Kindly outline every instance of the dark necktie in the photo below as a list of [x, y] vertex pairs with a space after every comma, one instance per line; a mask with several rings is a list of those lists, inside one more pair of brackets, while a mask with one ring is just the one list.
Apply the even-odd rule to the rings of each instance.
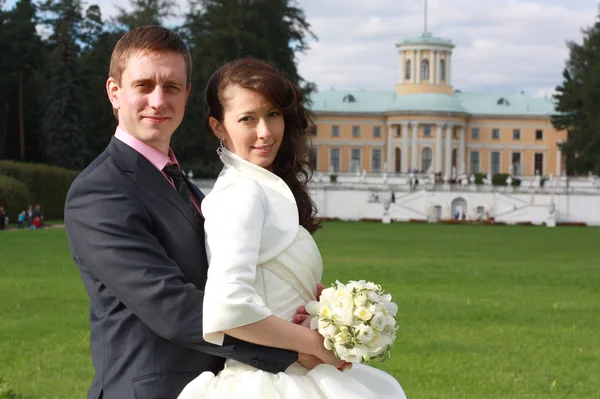
[[192, 199], [189, 189], [188, 184], [188, 180], [184, 174], [181, 171], [177, 165], [174, 164], [167, 166], [162, 170], [173, 180], [173, 182], [176, 190], [180, 195], [191, 210], [193, 214], [199, 222], [201, 221], [201, 217]]

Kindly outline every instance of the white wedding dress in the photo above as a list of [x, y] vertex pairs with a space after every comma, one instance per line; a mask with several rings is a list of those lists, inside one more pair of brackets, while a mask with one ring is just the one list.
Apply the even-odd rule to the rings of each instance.
[[[298, 307], [315, 298], [316, 285], [322, 278], [322, 260], [316, 244], [311, 235], [298, 224], [295, 202], [289, 206], [293, 197], [287, 186], [276, 176], [228, 152], [221, 158], [226, 165], [214, 189], [202, 203], [203, 214], [206, 219], [207, 246], [210, 264], [204, 304], [204, 336], [207, 341], [221, 344], [223, 336], [220, 331], [260, 320], [272, 314], [291, 321]], [[331, 365], [322, 364], [309, 371], [298, 363], [293, 364], [283, 373], [274, 374], [228, 359], [223, 370], [216, 376], [210, 372], [204, 372], [185, 387], [177, 399], [401, 399], [406, 397], [400, 385], [393, 376], [372, 367], [354, 363], [352, 369], [341, 372]], [[257, 259], [245, 259], [257, 251]]]

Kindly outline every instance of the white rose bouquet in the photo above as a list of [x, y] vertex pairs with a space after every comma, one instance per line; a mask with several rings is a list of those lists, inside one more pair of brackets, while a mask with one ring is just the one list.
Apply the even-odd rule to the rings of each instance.
[[397, 325], [396, 316], [398, 309], [397, 304], [391, 301], [391, 294], [386, 294], [380, 285], [362, 280], [360, 281], [351, 281], [347, 284], [343, 284], [338, 281], [330, 288], [324, 289], [319, 301], [311, 301], [306, 306], [307, 313], [316, 316], [311, 319], [311, 328], [316, 329], [324, 338], [324, 346], [339, 358], [349, 362], [355, 362], [368, 363], [371, 359], [389, 357], [391, 346], [396, 338]]

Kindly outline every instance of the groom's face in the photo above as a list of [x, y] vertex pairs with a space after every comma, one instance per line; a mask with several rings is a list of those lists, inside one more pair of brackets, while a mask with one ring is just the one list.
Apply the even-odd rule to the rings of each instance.
[[174, 53], [163, 53], [153, 54], [139, 52], [130, 57], [123, 72], [120, 84], [112, 77], [108, 79], [107, 86], [108, 95], [114, 108], [118, 110], [119, 126], [127, 132], [145, 143], [167, 153], [169, 148], [170, 138], [183, 119], [186, 102], [190, 92], [190, 88], [187, 84], [187, 76], [186, 63], [181, 55]]

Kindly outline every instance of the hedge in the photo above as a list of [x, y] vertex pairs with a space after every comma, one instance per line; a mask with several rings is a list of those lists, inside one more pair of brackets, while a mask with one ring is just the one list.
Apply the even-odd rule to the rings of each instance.
[[15, 222], [18, 214], [30, 204], [30, 196], [27, 189], [23, 183], [11, 177], [0, 175], [0, 205], [2, 205], [11, 223]]
[[[506, 181], [510, 175], [508, 174], [494, 174], [492, 178], [492, 184], [495, 186], [507, 186], [507, 181]], [[516, 187], [520, 186], [521, 184], [521, 180], [513, 177], [512, 180], [511, 186]]]
[[[17, 180], [23, 184], [28, 192], [28, 205], [33, 205], [40, 204], [45, 219], [62, 219], [64, 215], [64, 206], [68, 190], [71, 184], [80, 172], [62, 168], [39, 164], [25, 163], [21, 163], [10, 161], [0, 161], [0, 175], [11, 177]], [[8, 212], [14, 213], [12, 209]]]

